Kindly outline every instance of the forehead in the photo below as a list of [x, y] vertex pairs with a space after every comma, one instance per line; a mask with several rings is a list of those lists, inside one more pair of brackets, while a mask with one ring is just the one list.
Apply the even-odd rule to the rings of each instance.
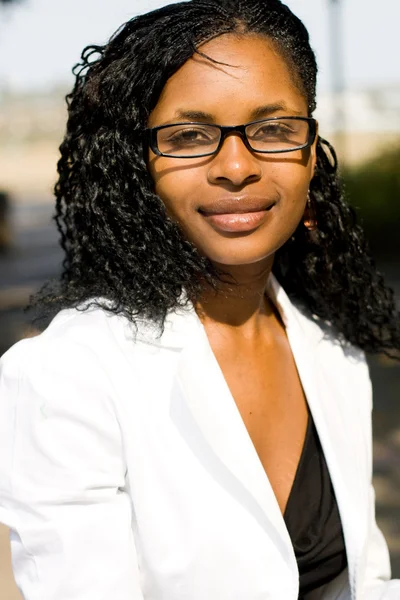
[[167, 81], [158, 102], [149, 119], [149, 127], [173, 121], [186, 112], [203, 112], [211, 115], [214, 121], [220, 124], [232, 124], [245, 122], [250, 114], [259, 107], [270, 105], [285, 107], [274, 112], [290, 114], [302, 114], [307, 117], [307, 101], [297, 86], [286, 61], [267, 38], [252, 35], [240, 36], [230, 34], [221, 36], [203, 45], [199, 50], [209, 58], [195, 54]]

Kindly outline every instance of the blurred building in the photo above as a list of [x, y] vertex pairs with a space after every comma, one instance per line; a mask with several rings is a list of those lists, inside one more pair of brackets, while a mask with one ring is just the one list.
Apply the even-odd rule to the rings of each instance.
[[332, 96], [328, 94], [320, 94], [316, 115], [320, 122], [320, 132], [323, 137], [341, 142], [341, 159], [350, 165], [359, 164], [375, 156], [390, 146], [400, 145], [400, 84], [397, 85], [361, 90], [348, 90], [342, 94], [342, 108], [345, 131], [339, 132], [335, 122], [335, 108]]
[[56, 165], [58, 158], [58, 147], [60, 143], [65, 129], [66, 119], [65, 90], [56, 89], [49, 93], [12, 94], [3, 92], [0, 96], [0, 189], [6, 189], [15, 195], [28, 195], [39, 196], [50, 194], [56, 177]]

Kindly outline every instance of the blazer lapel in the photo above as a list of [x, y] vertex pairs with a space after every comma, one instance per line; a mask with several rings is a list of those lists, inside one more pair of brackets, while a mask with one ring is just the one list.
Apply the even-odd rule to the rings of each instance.
[[249, 512], [273, 542], [285, 562], [297, 573], [297, 566], [291, 542], [275, 496], [249, 435], [208, 341], [204, 328], [200, 327], [196, 335], [182, 351], [171, 406], [171, 416], [188, 444], [211, 475], [229, 493]]
[[269, 290], [284, 318], [288, 337], [309, 407], [315, 423], [331, 478], [340, 513], [348, 558], [351, 593], [352, 600], [356, 598], [357, 581], [356, 581], [358, 560], [362, 550], [362, 543], [365, 538], [368, 519], [365, 492], [362, 482], [363, 473], [358, 471], [360, 441], [357, 434], [357, 413], [355, 407], [357, 399], [353, 397], [351, 383], [339, 367], [344, 366], [343, 351], [336, 341], [297, 309], [290, 301], [283, 289], [274, 278], [271, 278]]
[[318, 373], [316, 377], [319, 401], [312, 404], [317, 428], [326, 459], [337, 501], [341, 518], [348, 560], [350, 584], [352, 599], [356, 599], [358, 586], [357, 578], [359, 561], [367, 534], [368, 522], [368, 486], [366, 487], [368, 477], [360, 456], [363, 447], [363, 441], [360, 436], [359, 421], [356, 406], [359, 400], [356, 396], [358, 390], [354, 387], [353, 394], [351, 385], [345, 390], [340, 384], [341, 374], [333, 371], [332, 366], [328, 370], [326, 361], [322, 362], [320, 356], [317, 362]]

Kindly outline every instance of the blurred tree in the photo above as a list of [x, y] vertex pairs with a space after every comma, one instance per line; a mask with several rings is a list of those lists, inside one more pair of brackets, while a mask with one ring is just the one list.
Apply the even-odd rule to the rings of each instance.
[[342, 173], [347, 197], [358, 213], [362, 221], [370, 241], [373, 252], [377, 257], [386, 261], [398, 263], [400, 254], [400, 171], [399, 167], [400, 161], [400, 146], [387, 150], [378, 156], [357, 167], [344, 169]]

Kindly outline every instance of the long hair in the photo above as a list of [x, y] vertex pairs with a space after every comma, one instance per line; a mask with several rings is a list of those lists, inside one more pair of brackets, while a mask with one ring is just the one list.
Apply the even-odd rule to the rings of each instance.
[[[38, 296], [38, 304], [46, 311], [94, 303], [134, 321], [144, 317], [162, 325], [168, 312], [188, 299], [197, 300], [205, 283], [216, 286], [219, 276], [208, 259], [202, 256], [168, 215], [161, 200], [154, 192], [154, 185], [147, 168], [143, 134], [150, 113], [157, 103], [165, 83], [205, 42], [227, 33], [256, 34], [267, 37], [286, 61], [294, 82], [307, 101], [310, 117], [316, 107], [316, 87], [317, 67], [306, 27], [280, 0], [194, 0], [171, 5], [132, 19], [120, 28], [105, 46], [87, 46], [74, 70], [76, 78], [73, 90], [67, 97], [69, 116], [58, 165], [59, 178], [56, 187], [56, 220], [65, 254], [62, 274], [56, 288], [47, 285]], [[345, 202], [338, 178], [334, 150], [319, 137], [317, 148], [317, 168], [310, 188], [311, 202], [319, 228], [311, 233], [301, 224], [275, 256], [274, 273], [291, 298], [306, 307], [312, 318], [330, 322], [343, 345], [349, 342], [367, 351], [390, 353], [400, 348], [399, 315], [396, 310], [392, 291], [386, 287], [368, 251], [362, 229], [356, 223], [354, 212]]]

